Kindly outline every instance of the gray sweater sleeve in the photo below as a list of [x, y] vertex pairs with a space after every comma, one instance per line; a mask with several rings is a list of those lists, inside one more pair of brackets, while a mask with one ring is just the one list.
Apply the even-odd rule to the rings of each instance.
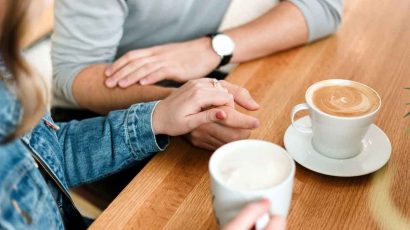
[[114, 60], [118, 45], [123, 33], [123, 24], [128, 13], [128, 9], [125, 0], [112, 0], [108, 1], [94, 0], [60, 0], [55, 2], [55, 27], [52, 39], [52, 48], [51, 52], [53, 69], [53, 79], [54, 93], [58, 100], [63, 100], [66, 104], [77, 105], [72, 93], [72, 84], [76, 76], [81, 70], [90, 65], [96, 63], [109, 63]]
[[[128, 8], [126, 0], [112, 0], [108, 1], [94, 0], [60, 0], [55, 2], [55, 26], [54, 33], [52, 37], [52, 50], [51, 50], [53, 69], [53, 79], [54, 93], [57, 100], [66, 104], [76, 105], [77, 104], [72, 93], [72, 83], [79, 72], [89, 65], [99, 63], [111, 63], [114, 59], [121, 39], [124, 32], [124, 25], [128, 12]], [[304, 16], [308, 27], [309, 35], [309, 41], [315, 40], [335, 32], [341, 20], [342, 8], [342, 0], [288, 0], [299, 8]]]
[[343, 0], [288, 0], [298, 7], [304, 16], [308, 27], [308, 41], [310, 42], [324, 37], [336, 32], [337, 29], [341, 22], [343, 7]]

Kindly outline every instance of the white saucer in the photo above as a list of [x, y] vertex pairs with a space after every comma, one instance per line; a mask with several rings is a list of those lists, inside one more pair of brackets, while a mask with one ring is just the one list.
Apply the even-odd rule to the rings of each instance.
[[[351, 177], [365, 175], [376, 171], [385, 165], [389, 159], [391, 154], [391, 144], [388, 138], [384, 132], [373, 123], [362, 141], [363, 145], [363, 149], [361, 153], [354, 157], [346, 159], [334, 159], [320, 154], [314, 149], [311, 143], [312, 134], [304, 134], [296, 131], [291, 124], [287, 130], [284, 137], [284, 144], [286, 149], [292, 158], [298, 163], [306, 168], [319, 173], [332, 176], [345, 177]], [[310, 123], [310, 118], [306, 116], [295, 122], [309, 127]]]

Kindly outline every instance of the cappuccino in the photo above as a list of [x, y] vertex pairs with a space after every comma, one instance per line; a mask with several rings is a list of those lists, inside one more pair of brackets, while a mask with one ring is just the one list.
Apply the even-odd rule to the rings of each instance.
[[271, 188], [285, 180], [290, 173], [291, 168], [290, 168], [289, 160], [285, 154], [280, 153], [268, 148], [261, 148], [257, 149], [245, 146], [241, 148], [225, 154], [221, 159], [217, 168], [219, 176], [225, 185], [234, 190], [241, 191], [245, 191], [265, 189]]
[[[381, 106], [381, 100], [377, 92], [365, 85], [354, 81], [339, 79], [331, 79], [318, 82], [309, 87], [305, 95], [306, 103], [297, 104], [292, 110], [291, 115], [292, 126], [301, 133], [308, 134], [312, 134], [312, 145], [316, 151], [327, 157], [341, 159], [351, 158], [359, 154], [363, 149], [363, 145], [362, 141]], [[300, 126], [295, 123], [295, 116], [299, 111], [308, 110], [311, 123], [311, 126]]]
[[330, 84], [326, 84], [314, 90], [311, 97], [314, 106], [321, 111], [327, 114], [342, 117], [352, 117], [361, 116], [372, 112], [378, 109], [380, 102], [378, 95], [371, 89], [364, 85], [357, 83], [352, 82], [347, 85]]

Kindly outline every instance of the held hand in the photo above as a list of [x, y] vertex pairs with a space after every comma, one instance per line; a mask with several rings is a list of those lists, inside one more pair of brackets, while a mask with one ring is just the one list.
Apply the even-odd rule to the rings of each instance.
[[251, 130], [256, 128], [260, 125], [257, 119], [251, 116], [246, 115], [239, 112], [230, 107], [224, 106], [219, 108], [223, 110], [227, 115], [225, 119], [214, 123], [210, 123], [202, 125], [197, 128], [190, 133], [185, 136], [193, 145], [202, 148], [209, 150], [214, 150], [227, 143], [238, 140], [246, 139], [250, 136]]
[[[259, 126], [259, 122], [256, 118], [241, 113], [229, 107], [221, 107], [228, 116], [222, 121], [218, 121], [217, 123], [211, 123], [200, 126], [185, 136], [193, 145], [202, 148], [209, 150], [214, 150], [227, 143], [238, 140], [247, 139], [250, 135], [251, 131]], [[259, 106], [247, 90], [241, 87], [225, 81], [219, 81], [222, 86], [228, 90], [234, 97], [236, 103], [248, 110], [255, 110], [259, 109]]]
[[185, 134], [202, 125], [220, 120], [224, 120], [227, 116], [226, 112], [219, 107], [224, 106], [231, 106], [234, 102], [233, 96], [225, 89], [221, 87], [215, 87], [212, 83], [212, 79], [200, 79], [190, 81], [175, 91], [169, 96], [158, 104], [153, 113], [153, 127], [155, 134], [166, 134], [171, 136], [175, 136]]
[[[261, 201], [248, 204], [247, 206], [240, 211], [236, 218], [226, 225], [224, 230], [247, 230], [252, 229], [255, 225], [258, 219], [268, 212], [270, 203], [269, 204], [269, 200], [261, 200]], [[272, 216], [270, 220], [265, 229], [266, 230], [286, 230], [286, 218], [279, 216]]]
[[153, 84], [165, 79], [172, 80], [179, 82], [185, 82], [189, 80], [203, 77], [216, 68], [220, 61], [220, 57], [214, 52], [211, 46], [211, 42], [209, 38], [201, 38], [185, 42], [162, 45], [149, 48], [134, 50], [127, 53], [121, 57], [106, 69], [105, 73], [107, 77], [106, 83], [107, 87], [114, 87], [118, 85], [124, 89], [134, 84], [139, 83], [143, 85]]

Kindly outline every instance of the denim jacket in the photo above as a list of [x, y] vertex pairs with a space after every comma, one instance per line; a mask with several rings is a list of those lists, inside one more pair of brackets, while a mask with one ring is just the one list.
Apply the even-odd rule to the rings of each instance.
[[[0, 229], [64, 229], [63, 213], [68, 211], [62, 198], [64, 194], [68, 194], [68, 188], [91, 182], [119, 171], [130, 165], [164, 149], [168, 144], [168, 138], [164, 136], [155, 136], [151, 127], [152, 112], [156, 105], [155, 102], [136, 104], [128, 109], [111, 112], [106, 117], [102, 117], [66, 123], [54, 123], [49, 115], [45, 115], [36, 127], [29, 133], [18, 139], [8, 143], [3, 143], [5, 138], [14, 131], [19, 122], [21, 115], [21, 106], [4, 82], [0, 78]], [[51, 174], [54, 184], [47, 180], [39, 169], [39, 165]]]

